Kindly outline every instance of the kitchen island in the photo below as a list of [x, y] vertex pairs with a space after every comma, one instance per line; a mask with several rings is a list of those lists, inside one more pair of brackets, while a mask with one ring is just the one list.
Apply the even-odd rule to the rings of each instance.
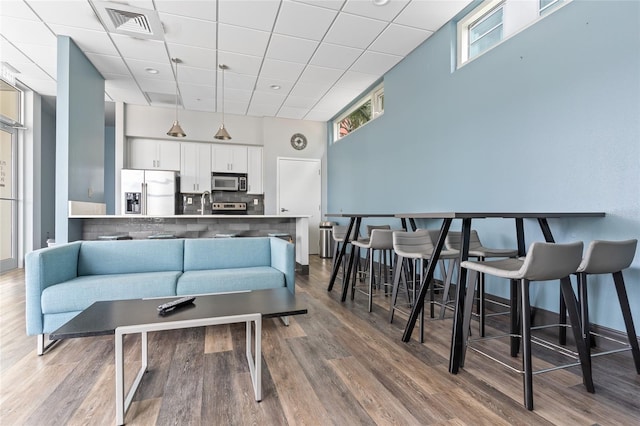
[[70, 215], [69, 220], [77, 223], [81, 230], [83, 240], [113, 239], [125, 238], [132, 239], [165, 238], [195, 238], [236, 237], [278, 235], [283, 237], [290, 236], [296, 246], [296, 272], [308, 273], [309, 260], [308, 215], [213, 215], [182, 215], [160, 216], [130, 215]]

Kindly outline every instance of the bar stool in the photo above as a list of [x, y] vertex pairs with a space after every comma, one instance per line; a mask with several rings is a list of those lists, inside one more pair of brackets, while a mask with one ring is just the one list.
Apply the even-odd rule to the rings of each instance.
[[[519, 254], [517, 249], [504, 249], [488, 248], [482, 245], [477, 230], [471, 230], [469, 244], [469, 257], [475, 258], [479, 261], [483, 261], [490, 258], [506, 258], [515, 257]], [[477, 290], [478, 288], [478, 298], [477, 313], [479, 320], [479, 330], [480, 336], [485, 336], [485, 285], [484, 274], [480, 273], [478, 276]], [[462, 232], [449, 231], [446, 237], [445, 242], [446, 248], [459, 250], [461, 245]], [[508, 308], [509, 306], [502, 303], [492, 301], [492, 303]], [[444, 305], [439, 317], [444, 318], [445, 309]], [[501, 315], [509, 313], [508, 311], [489, 315]], [[445, 294], [448, 294], [449, 288], [444, 288]]]
[[[463, 261], [460, 266], [469, 270], [468, 286], [476, 281], [478, 272], [510, 279], [512, 287], [519, 292], [520, 300], [519, 320], [521, 325], [521, 335], [518, 335], [517, 325], [516, 306], [511, 307], [512, 318], [511, 325], [511, 355], [516, 356], [520, 338], [523, 346], [523, 368], [516, 371], [523, 375], [524, 393], [524, 402], [527, 410], [533, 410], [533, 376], [531, 348], [531, 313], [529, 287], [530, 281], [547, 281], [560, 279], [563, 297], [567, 303], [580, 360], [585, 386], [590, 393], [594, 392], [590, 361], [586, 347], [586, 342], [581, 333], [580, 321], [569, 276], [576, 271], [582, 259], [583, 242], [564, 244], [533, 242], [525, 259], [512, 258], [493, 261]], [[465, 298], [463, 324], [463, 338], [464, 346], [461, 360], [463, 365], [467, 347], [494, 360], [491, 356], [469, 345], [472, 341], [467, 341], [469, 329], [474, 291], [468, 291]], [[551, 370], [547, 369], [534, 372], [538, 373]], [[474, 341], [485, 340], [480, 337]]]
[[[622, 271], [630, 266], [635, 254], [637, 243], [637, 239], [622, 241], [607, 241], [595, 240], [590, 243], [583, 259], [576, 272], [577, 277], [583, 335], [587, 340], [587, 350], [590, 356], [596, 356], [609, 354], [627, 350], [632, 351], [636, 372], [640, 375], [640, 352], [625, 286]], [[587, 275], [606, 274], [612, 274], [628, 337], [628, 347], [591, 355], [591, 334], [588, 311], [587, 280]]]
[[[396, 257], [391, 301], [390, 303], [389, 322], [392, 323], [395, 310], [403, 311], [398, 307], [397, 299], [401, 280], [404, 283], [410, 308], [416, 299], [418, 288], [421, 282], [422, 272], [424, 271], [425, 261], [429, 261], [433, 254], [434, 246], [434, 233], [438, 233], [438, 230], [429, 230], [419, 229], [414, 232], [398, 231], [393, 231], [393, 247]], [[446, 274], [443, 260], [448, 259], [453, 265], [459, 256], [459, 251], [443, 249], [439, 258], [445, 284], [450, 283], [453, 268]], [[420, 313], [420, 342], [424, 342], [424, 312]], [[431, 301], [432, 307], [434, 300], [434, 288], [432, 284], [430, 288]], [[409, 274], [413, 275], [411, 281], [405, 277]]]
[[[373, 304], [373, 291], [375, 282], [374, 261], [376, 249], [380, 252], [380, 265], [382, 266], [385, 250], [393, 250], [393, 245], [392, 236], [394, 231], [390, 229], [380, 229], [376, 228], [371, 230], [370, 238], [363, 240], [356, 240], [351, 242], [355, 252], [354, 254], [357, 261], [356, 266], [353, 271], [352, 286], [352, 293], [351, 298], [354, 299], [356, 289], [368, 295], [368, 311], [371, 312]], [[368, 292], [361, 290], [356, 286], [358, 271], [358, 266], [361, 248], [367, 250], [368, 258], [368, 267], [369, 275]], [[382, 280], [382, 272], [379, 275], [379, 285], [382, 290], [386, 284]]]

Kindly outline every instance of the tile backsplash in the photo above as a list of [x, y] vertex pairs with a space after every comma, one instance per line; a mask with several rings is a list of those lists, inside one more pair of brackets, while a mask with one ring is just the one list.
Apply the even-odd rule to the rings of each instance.
[[[264, 195], [247, 194], [246, 192], [218, 191], [213, 191], [213, 202], [243, 202], [247, 204], [247, 214], [252, 215], [264, 215]], [[202, 193], [182, 193], [180, 198], [182, 199], [182, 206], [178, 211], [179, 214], [195, 215], [200, 214], [201, 202]], [[210, 211], [211, 207], [206, 199], [205, 210]], [[192, 203], [188, 204], [187, 199], [191, 197]]]

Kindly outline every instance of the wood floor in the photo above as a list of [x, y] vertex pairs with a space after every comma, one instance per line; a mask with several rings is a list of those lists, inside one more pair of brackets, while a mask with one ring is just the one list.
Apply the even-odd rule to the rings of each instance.
[[[534, 376], [534, 412], [523, 409], [521, 377], [473, 352], [468, 353], [465, 367], [456, 376], [447, 372], [451, 319], [427, 322], [425, 343], [401, 343], [404, 320], [399, 315], [392, 325], [387, 322], [387, 298], [377, 298], [373, 313], [366, 312], [366, 296], [357, 293], [355, 302], [340, 303], [338, 285], [330, 294], [326, 289], [330, 274], [330, 260], [311, 256], [310, 275], [297, 277], [297, 296], [307, 303], [309, 314], [292, 318], [289, 328], [275, 319], [263, 322], [263, 402], [255, 403], [244, 351], [244, 326], [220, 326], [149, 334], [150, 365], [125, 420], [129, 425], [162, 425], [352, 425], [356, 424], [443, 425], [557, 424], [562, 425], [640, 425], [640, 376], [635, 374], [630, 352], [594, 359], [595, 394], [586, 393], [577, 367]], [[3, 301], [0, 311], [0, 425], [107, 425], [115, 423], [114, 368], [114, 346], [112, 336], [64, 340], [43, 356], [36, 356], [36, 337], [24, 335], [24, 273], [20, 270], [0, 275], [0, 295]], [[140, 364], [139, 338], [129, 335], [125, 340], [127, 380], [130, 384]], [[495, 339], [491, 345], [496, 351], [507, 353], [506, 343]], [[543, 367], [546, 362], [534, 359], [534, 368]]]

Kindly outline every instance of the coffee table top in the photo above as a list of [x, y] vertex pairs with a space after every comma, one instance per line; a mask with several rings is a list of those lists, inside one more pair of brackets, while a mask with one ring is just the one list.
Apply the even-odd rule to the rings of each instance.
[[157, 306], [183, 296], [154, 299], [137, 299], [96, 302], [48, 336], [52, 340], [113, 334], [116, 328], [124, 326], [148, 324], [258, 313], [264, 318], [303, 314], [307, 313], [307, 308], [286, 288], [271, 289], [197, 296], [192, 305], [182, 307], [167, 315], [162, 316], [157, 313]]

